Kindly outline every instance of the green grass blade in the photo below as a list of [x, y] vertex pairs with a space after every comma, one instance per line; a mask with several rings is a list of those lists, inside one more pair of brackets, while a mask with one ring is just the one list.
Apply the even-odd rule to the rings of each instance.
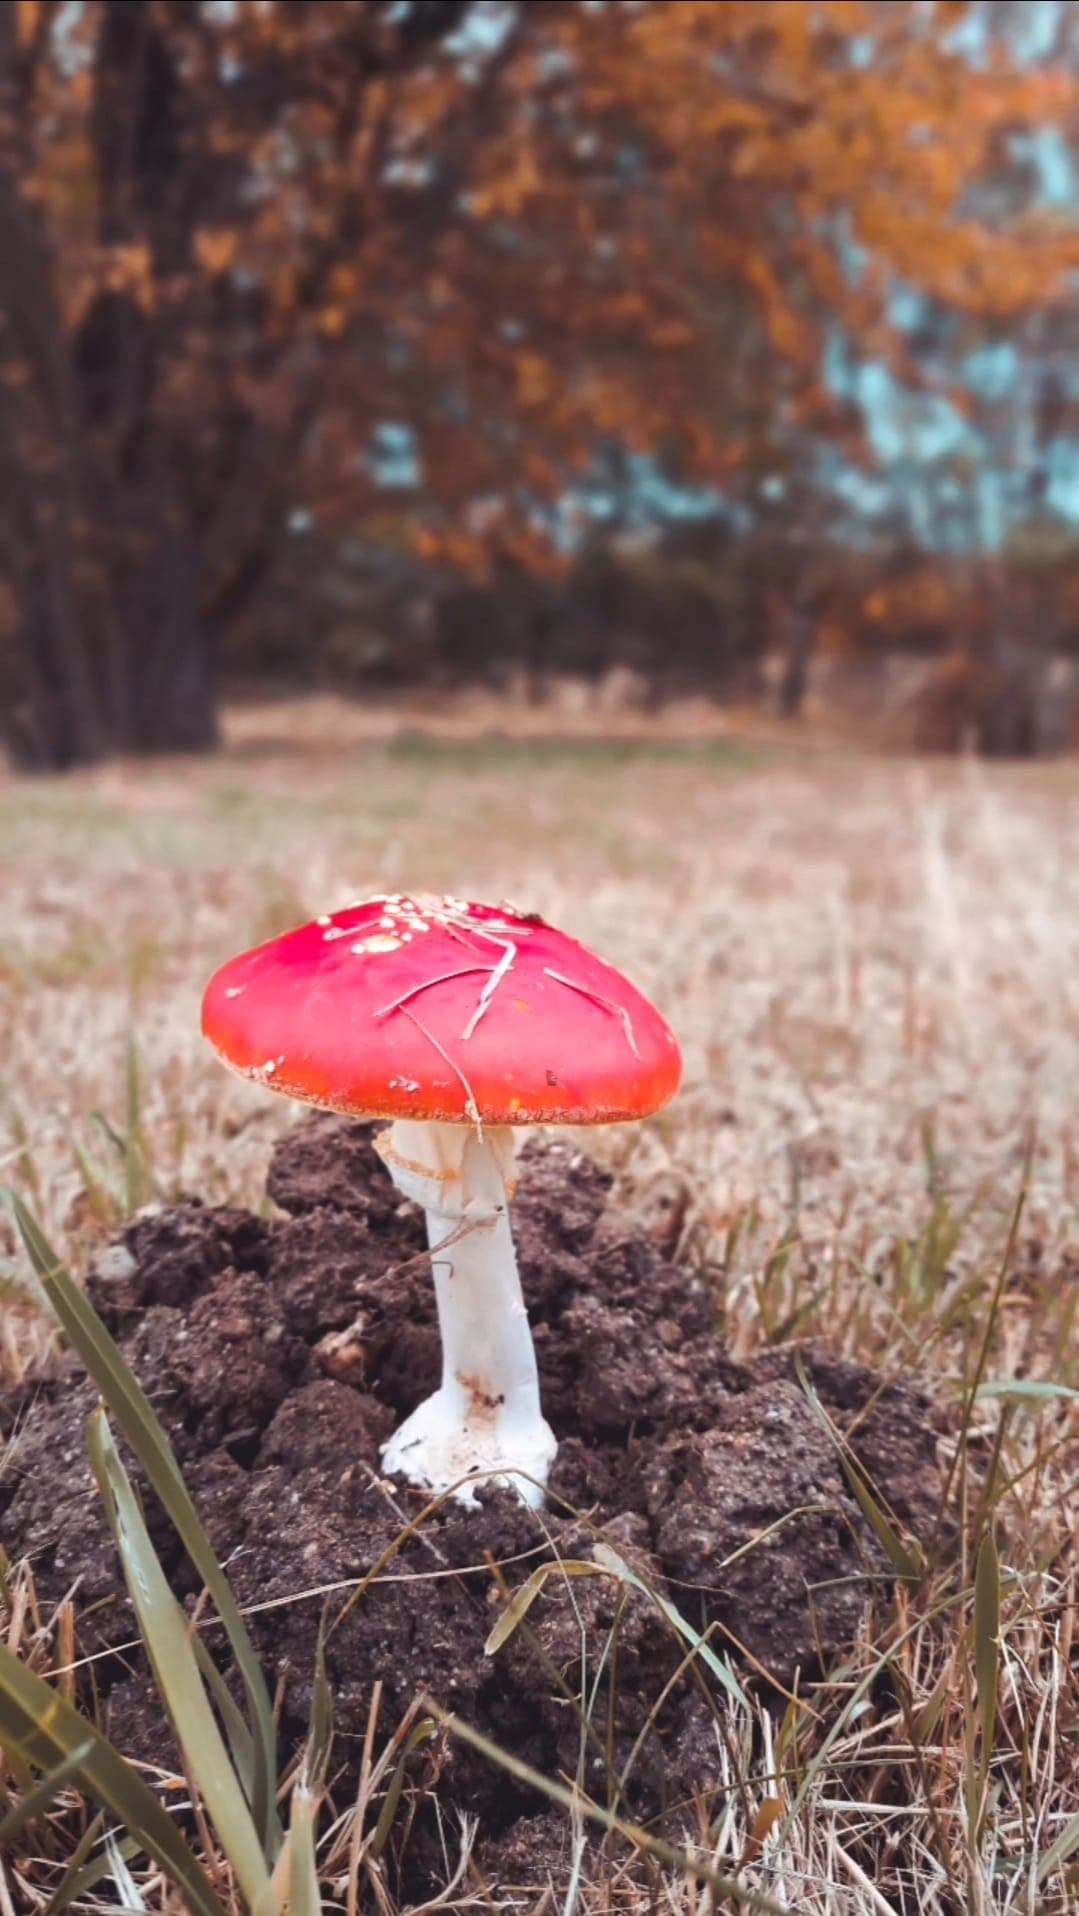
[[510, 1754], [458, 1717], [445, 1711], [428, 1696], [422, 1704], [451, 1735], [458, 1737], [504, 1771], [572, 1813], [613, 1832], [657, 1862], [708, 1885], [733, 1902], [768, 1916], [793, 1916], [788, 1907], [713, 1868], [709, 1864], [652, 1835], [641, 1826], [625, 1821], [570, 1786], [543, 1775], [529, 1764]]
[[50, 1305], [144, 1469], [211, 1598], [227, 1634], [243, 1684], [251, 1714], [255, 1761], [252, 1806], [267, 1860], [271, 1862], [283, 1838], [274, 1807], [277, 1775], [276, 1738], [269, 1694], [254, 1649], [230, 1587], [192, 1501], [167, 1438], [142, 1388], [97, 1314], [63, 1266], [28, 1209], [12, 1190], [0, 1188], [0, 1199], [10, 1211]]
[[58, 1794], [78, 1774], [93, 1745], [85, 1739], [23, 1796], [18, 1804], [0, 1820], [0, 1851], [28, 1825], [45, 1812]]
[[751, 1706], [729, 1663], [715, 1651], [702, 1634], [696, 1630], [671, 1602], [650, 1587], [609, 1544], [598, 1541], [593, 1550], [596, 1564], [614, 1572], [621, 1581], [629, 1584], [659, 1610], [677, 1636], [692, 1646], [697, 1656], [731, 1698], [749, 1712]]
[[123, 1211], [122, 1197], [112, 1178], [96, 1160], [77, 1141], [72, 1140], [71, 1147], [92, 1214], [99, 1224], [110, 1229], [115, 1226]]
[[316, 1653], [316, 1664], [307, 1742], [301, 1772], [301, 1779], [307, 1789], [320, 1791], [324, 1788], [329, 1762], [333, 1732], [333, 1699], [327, 1675], [325, 1658], [326, 1620], [325, 1614], [321, 1620]]
[[88, 1882], [97, 1882], [110, 1872], [110, 1859], [107, 1851], [102, 1849], [93, 1861], [87, 1861], [95, 1847], [106, 1833], [104, 1813], [99, 1811], [90, 1821], [78, 1840], [61, 1877], [46, 1906], [45, 1916], [59, 1916], [84, 1890]]
[[8, 1128], [18, 1151], [14, 1161], [16, 1171], [25, 1181], [32, 1195], [34, 1203], [39, 1206], [43, 1205], [44, 1195], [40, 1175], [31, 1145], [30, 1132], [20, 1111], [9, 1098], [5, 1103], [5, 1114]]
[[951, 1671], [946, 1669], [940, 1676], [929, 1696], [911, 1723], [911, 1737], [918, 1748], [932, 1741], [937, 1733], [951, 1691], [952, 1681]]
[[850, 1457], [841, 1448], [840, 1461], [852, 1491], [865, 1517], [898, 1577], [912, 1586], [917, 1586], [924, 1576], [925, 1564], [906, 1546], [885, 1512], [874, 1496], [867, 1482]]
[[1079, 1848], [1079, 1814], [1072, 1817], [1040, 1858], [1037, 1870], [1037, 1881], [1040, 1888], [1059, 1870], [1063, 1867]]
[[408, 1760], [415, 1751], [436, 1734], [437, 1725], [433, 1718], [427, 1715], [412, 1727], [389, 1784], [370, 1845], [370, 1855], [377, 1859], [384, 1849], [391, 1833], [405, 1783]]
[[966, 1385], [961, 1408], [958, 1441], [954, 1447], [945, 1477], [937, 1521], [938, 1532], [949, 1507], [957, 1477], [965, 1473], [973, 1411], [978, 1392], [983, 1386], [1008, 1276], [1011, 1269], [1030, 1183], [1032, 1146], [1028, 1144], [1021, 1186], [1012, 1213], [1009, 1228], [993, 1289], [988, 1301], [983, 1332], [973, 1371]]
[[113, 1147], [121, 1163], [125, 1161], [126, 1153], [125, 1136], [100, 1108], [95, 1107], [89, 1111], [89, 1121], [97, 1126], [106, 1142]]
[[521, 1584], [513, 1592], [512, 1597], [492, 1628], [484, 1644], [484, 1656], [492, 1657], [511, 1639], [551, 1577], [609, 1576], [611, 1572], [594, 1561], [562, 1559], [555, 1562], [542, 1564]]
[[196, 1632], [192, 1637], [192, 1646], [202, 1678], [213, 1701], [223, 1726], [234, 1770], [240, 1779], [248, 1802], [253, 1802], [254, 1745], [251, 1733], [240, 1709], [200, 1635]]
[[127, 1042], [125, 1063], [126, 1127], [124, 1141], [124, 1159], [127, 1207], [129, 1215], [157, 1196], [149, 1167], [149, 1156], [141, 1116], [141, 1078], [138, 1048], [134, 1035], [130, 1034]]
[[897, 1576], [912, 1586], [919, 1585], [925, 1576], [926, 1560], [919, 1544], [911, 1548], [906, 1545], [875, 1495], [869, 1481], [862, 1471], [845, 1440], [824, 1408], [799, 1355], [795, 1359], [796, 1374], [812, 1414], [833, 1445], [845, 1476], [864, 1516]]
[[[81, 1862], [90, 1847], [83, 1839], [80, 1843], [71, 1864], [42, 1916], [57, 1916], [73, 1902], [86, 1896], [89, 1890], [108, 1877], [115, 1877], [116, 1858], [128, 1861], [139, 1854], [139, 1844], [129, 1837], [119, 1842], [110, 1834], [109, 1847], [104, 1849], [89, 1863]], [[101, 1830], [95, 1825], [87, 1833], [96, 1841]]]
[[[100, 1826], [103, 1820], [99, 1816], [79, 1841], [76, 1850], [60, 1884], [54, 1892], [42, 1916], [58, 1916], [74, 1902], [83, 1900], [98, 1883], [110, 1878], [124, 1895], [121, 1872], [132, 1882], [125, 1864], [139, 1853], [139, 1846], [128, 1837], [119, 1842], [114, 1831], [105, 1831], [103, 1846], [90, 1862], [84, 1860], [102, 1833]], [[118, 1907], [118, 1916], [130, 1911], [132, 1916], [139, 1916], [147, 1907], [133, 1884], [135, 1894]]]
[[508, 1641], [524, 1620], [549, 1579], [554, 1576], [578, 1577], [613, 1574], [620, 1582], [630, 1585], [661, 1613], [674, 1633], [691, 1646], [694, 1653], [733, 1699], [748, 1709], [748, 1700], [726, 1660], [719, 1656], [702, 1634], [696, 1631], [671, 1602], [652, 1589], [607, 1542], [600, 1540], [595, 1544], [593, 1560], [564, 1560], [540, 1565], [514, 1593], [508, 1605], [491, 1630], [484, 1646], [484, 1655], [493, 1656]]
[[271, 1912], [287, 1908], [288, 1916], [321, 1916], [322, 1902], [318, 1871], [316, 1842], [318, 1814], [324, 1791], [332, 1739], [332, 1698], [325, 1667], [326, 1616], [320, 1623], [307, 1743], [291, 1799], [288, 1836], [271, 1885], [258, 1910], [257, 1916], [271, 1916]]
[[223, 1849], [249, 1905], [257, 1902], [269, 1880], [260, 1838], [203, 1685], [192, 1644], [189, 1620], [172, 1592], [151, 1543], [131, 1482], [115, 1447], [104, 1411], [96, 1410], [89, 1419], [87, 1436], [92, 1464], [157, 1685], [192, 1777], [200, 1792]]
[[979, 1818], [984, 1812], [995, 1730], [1000, 1656], [1001, 1590], [999, 1554], [993, 1533], [989, 1529], [982, 1540], [977, 1556], [974, 1586], [973, 1621], [975, 1665], [981, 1739], [979, 1771]]
[[288, 1916], [320, 1916], [322, 1905], [319, 1885], [315, 1844], [315, 1830], [321, 1791], [311, 1791], [304, 1783], [298, 1783], [293, 1792], [290, 1817], [290, 1849], [288, 1883]]
[[1001, 1399], [1017, 1405], [1030, 1404], [1036, 1405], [1061, 1401], [1074, 1401], [1079, 1399], [1079, 1390], [1046, 1379], [1017, 1378], [989, 1380], [979, 1385], [975, 1393], [975, 1402], [990, 1399]]
[[47, 1775], [89, 1743], [88, 1753], [72, 1769], [72, 1780], [110, 1815], [123, 1824], [146, 1854], [157, 1863], [184, 1897], [195, 1916], [225, 1916], [221, 1904], [179, 1830], [139, 1774], [87, 1720], [4, 1645], [0, 1644], [0, 1746]]

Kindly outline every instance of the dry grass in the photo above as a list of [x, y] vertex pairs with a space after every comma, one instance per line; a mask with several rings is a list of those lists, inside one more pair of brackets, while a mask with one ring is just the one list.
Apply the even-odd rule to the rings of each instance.
[[[1077, 1387], [1073, 1238], [1079, 1185], [1079, 769], [916, 764], [726, 740], [517, 740], [372, 736], [349, 722], [313, 726], [301, 709], [239, 718], [229, 750], [211, 765], [116, 769], [50, 784], [0, 784], [0, 1043], [4, 1051], [0, 1165], [76, 1259], [105, 1228], [112, 1200], [72, 1147], [110, 1157], [94, 1108], [123, 1125], [126, 1039], [138, 1036], [145, 1157], [160, 1187], [257, 1202], [269, 1146], [290, 1110], [225, 1076], [200, 1045], [197, 1002], [208, 971], [239, 947], [367, 889], [438, 889], [527, 903], [623, 963], [666, 1010], [685, 1043], [688, 1082], [678, 1104], [648, 1128], [595, 1134], [629, 1201], [647, 1210], [684, 1187], [683, 1253], [724, 1263], [729, 1337], [740, 1350], [793, 1331], [820, 1333], [846, 1353], [925, 1380], [955, 1413], [945, 1450], [960, 1543], [913, 1578], [884, 1631], [783, 1723], [730, 1706], [725, 1755], [732, 1795], [706, 1835], [709, 1854], [727, 1871], [748, 1859], [768, 1894], [812, 1912], [1062, 1910], [1071, 1906], [1063, 1849], [1079, 1807], [1076, 1691], [1071, 1673], [1070, 1549], [1076, 1511], [1075, 1416], [1070, 1399], [1029, 1394], [1031, 1379]], [[20, 1366], [42, 1333], [17, 1300], [24, 1272], [12, 1241], [0, 1245], [6, 1363]], [[1002, 1552], [1000, 1633], [973, 1597], [977, 1552], [994, 1529]], [[976, 1667], [998, 1634], [999, 1700], [988, 1738]], [[781, 1833], [759, 1845], [753, 1822], [771, 1793], [783, 1802]], [[574, 1886], [582, 1907], [601, 1907], [614, 1893], [608, 1880]], [[975, 1385], [1019, 1378], [1028, 1396], [974, 1396]], [[701, 1910], [712, 1892], [677, 1883], [668, 1897]], [[1002, 1267], [1015, 1202], [1025, 1184], [1025, 1207], [1013, 1253]]]

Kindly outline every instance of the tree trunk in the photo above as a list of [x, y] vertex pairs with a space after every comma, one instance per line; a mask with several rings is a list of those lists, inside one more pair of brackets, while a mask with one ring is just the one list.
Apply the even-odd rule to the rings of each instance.
[[809, 668], [815, 640], [814, 620], [808, 607], [797, 602], [788, 610], [788, 634], [778, 698], [780, 715], [785, 718], [794, 718], [800, 715], [807, 689]]
[[21, 769], [60, 770], [96, 759], [105, 744], [64, 662], [66, 650], [60, 628], [66, 617], [38, 571], [19, 594], [15, 656], [6, 675], [9, 680], [2, 721], [2, 737], [15, 765]]
[[193, 752], [211, 749], [219, 740], [216, 704], [214, 636], [199, 606], [197, 565], [193, 553], [182, 538], [163, 535], [148, 551], [139, 567], [121, 582], [116, 594], [116, 618], [121, 631], [126, 672], [121, 690], [128, 717], [129, 749], [141, 752]]
[[[18, 768], [38, 771], [65, 770], [115, 752], [154, 753], [203, 751], [218, 743], [214, 633], [199, 608], [195, 559], [181, 539], [160, 538], [115, 588], [104, 632], [99, 607], [73, 595], [70, 579], [51, 577], [41, 562], [25, 567], [17, 585], [17, 636], [5, 676], [7, 695], [0, 707], [0, 737]], [[88, 692], [81, 673], [71, 672], [64, 631], [69, 621], [94, 640], [77, 655], [88, 653], [92, 679]]]

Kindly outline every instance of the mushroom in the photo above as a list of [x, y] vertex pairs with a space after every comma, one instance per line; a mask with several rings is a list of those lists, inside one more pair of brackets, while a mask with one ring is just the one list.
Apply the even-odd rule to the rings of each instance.
[[677, 1041], [658, 1011], [615, 968], [534, 914], [444, 897], [395, 893], [359, 901], [231, 959], [210, 981], [203, 1004], [203, 1031], [228, 1065], [248, 1079], [306, 1103], [351, 1115], [393, 1120], [376, 1145], [398, 1189], [425, 1209], [442, 1342], [442, 1384], [400, 1426], [382, 1450], [384, 1468], [421, 1486], [475, 1503], [473, 1473], [511, 1483], [523, 1501], [539, 1508], [557, 1443], [541, 1411], [535, 1354], [518, 1274], [507, 1203], [513, 1191], [514, 1127], [536, 1124], [594, 1125], [642, 1118], [665, 1105], [679, 1087], [682, 1063]]

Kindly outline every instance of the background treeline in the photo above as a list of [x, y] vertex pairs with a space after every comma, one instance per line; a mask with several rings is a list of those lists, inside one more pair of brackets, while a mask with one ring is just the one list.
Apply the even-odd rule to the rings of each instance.
[[472, 581], [384, 544], [312, 554], [306, 538], [280, 567], [277, 591], [256, 617], [236, 625], [224, 655], [226, 670], [238, 688], [331, 689], [361, 697], [481, 686], [539, 703], [572, 701], [597, 716], [653, 711], [667, 700], [702, 697], [727, 705], [758, 705], [788, 718], [822, 705], [878, 740], [935, 751], [975, 750], [1008, 756], [1058, 751], [1079, 745], [1079, 565], [1068, 541], [1048, 550], [940, 559], [899, 544], [885, 555], [836, 547], [809, 554], [781, 540], [697, 529], [638, 551], [597, 543], [554, 577], [506, 563], [489, 579]]

